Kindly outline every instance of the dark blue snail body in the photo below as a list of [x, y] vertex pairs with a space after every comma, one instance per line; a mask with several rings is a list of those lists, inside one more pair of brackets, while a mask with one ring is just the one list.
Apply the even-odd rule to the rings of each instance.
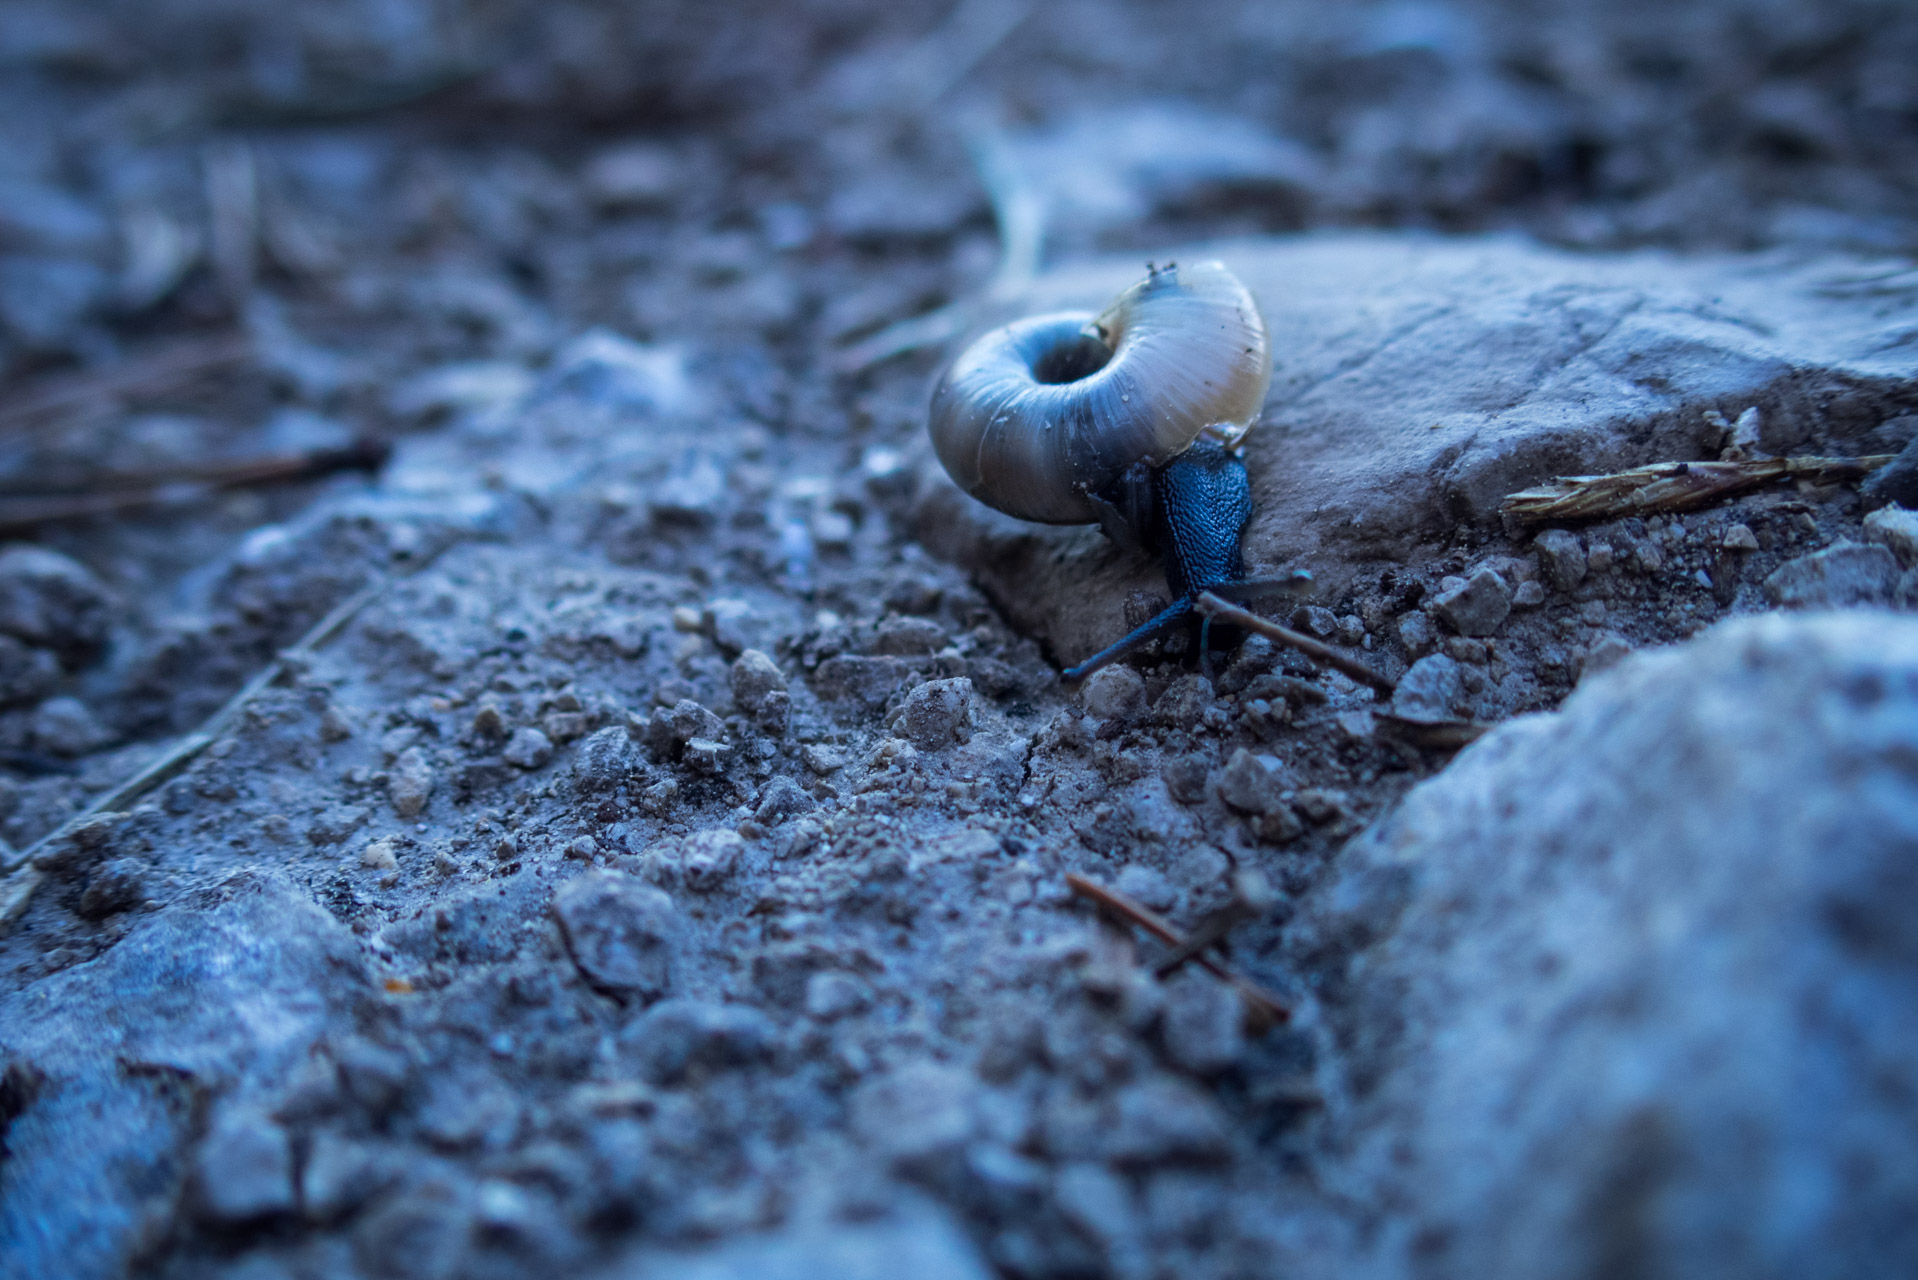
[[1209, 639], [1193, 607], [1200, 592], [1212, 591], [1240, 601], [1292, 583], [1246, 581], [1239, 543], [1251, 510], [1249, 482], [1237, 446], [1260, 412], [1272, 370], [1264, 323], [1249, 292], [1219, 263], [1155, 268], [1096, 317], [1068, 313], [1018, 322], [983, 336], [956, 359], [933, 393], [930, 432], [947, 472], [972, 496], [1014, 516], [1051, 523], [1099, 523], [1118, 542], [1162, 557], [1174, 604], [1121, 640], [1063, 674], [1073, 681], [1175, 629], [1191, 627], [1200, 652]]

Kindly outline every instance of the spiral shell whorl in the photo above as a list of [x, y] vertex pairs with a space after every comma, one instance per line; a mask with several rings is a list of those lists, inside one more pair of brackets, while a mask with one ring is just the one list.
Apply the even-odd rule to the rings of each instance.
[[1100, 519], [1100, 509], [1089, 497], [1140, 461], [1159, 467], [1189, 447], [1208, 428], [1230, 443], [1242, 436], [1260, 412], [1272, 370], [1265, 326], [1250, 292], [1219, 262], [1156, 270], [1117, 297], [1097, 318], [1068, 312], [1020, 321], [984, 335], [954, 361], [932, 395], [931, 430], [935, 449], [951, 477], [972, 496], [1015, 517], [1049, 523], [1088, 523]]

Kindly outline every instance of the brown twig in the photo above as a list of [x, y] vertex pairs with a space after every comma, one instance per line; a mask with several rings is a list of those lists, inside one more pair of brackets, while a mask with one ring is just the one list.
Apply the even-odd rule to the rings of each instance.
[[[1072, 891], [1146, 931], [1176, 950], [1188, 949], [1191, 944], [1165, 919], [1128, 896], [1079, 874], [1067, 873], [1065, 880]], [[1209, 972], [1230, 985], [1238, 992], [1252, 1020], [1262, 1028], [1283, 1024], [1291, 1018], [1291, 1008], [1282, 1000], [1221, 962], [1195, 952], [1192, 958]]]
[[95, 516], [195, 497], [207, 491], [294, 481], [346, 470], [377, 470], [391, 453], [388, 443], [366, 437], [343, 447], [203, 466], [104, 475], [92, 480], [83, 491], [63, 494], [42, 492], [30, 494], [0, 494], [0, 535], [12, 535], [49, 522]]
[[1313, 638], [1280, 625], [1233, 604], [1208, 591], [1200, 593], [1194, 606], [1203, 616], [1251, 630], [1291, 647], [1388, 697], [1395, 691], [1396, 683], [1364, 664]]
[[1559, 477], [1545, 484], [1506, 496], [1500, 510], [1523, 522], [1590, 520], [1673, 513], [1696, 509], [1781, 479], [1792, 478], [1821, 483], [1857, 482], [1891, 461], [1895, 455], [1874, 455], [1851, 459], [1812, 456], [1719, 461], [1658, 463], [1606, 475]]

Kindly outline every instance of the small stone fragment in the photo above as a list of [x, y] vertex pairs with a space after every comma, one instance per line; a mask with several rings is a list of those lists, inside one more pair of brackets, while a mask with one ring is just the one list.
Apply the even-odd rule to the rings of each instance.
[[1085, 681], [1080, 691], [1081, 699], [1087, 713], [1098, 718], [1132, 722], [1142, 716], [1146, 708], [1144, 681], [1137, 671], [1123, 665], [1113, 665], [1102, 668]]
[[843, 753], [831, 747], [818, 744], [809, 744], [801, 750], [801, 759], [810, 771], [821, 776], [828, 775], [844, 767], [846, 761]]
[[390, 1181], [391, 1173], [383, 1168], [376, 1149], [329, 1131], [322, 1131], [313, 1137], [301, 1176], [302, 1208], [306, 1219], [318, 1223], [330, 1223], [358, 1207]]
[[1481, 567], [1468, 576], [1463, 584], [1440, 593], [1433, 599], [1433, 608], [1440, 618], [1461, 635], [1478, 637], [1494, 635], [1510, 613], [1512, 593], [1503, 578], [1489, 568]]
[[1207, 762], [1195, 753], [1168, 759], [1161, 768], [1161, 775], [1173, 799], [1184, 805], [1195, 805], [1203, 802], [1208, 775]]
[[434, 789], [436, 776], [421, 748], [414, 746], [403, 751], [389, 772], [388, 799], [395, 815], [403, 821], [412, 821], [424, 811]]
[[573, 775], [576, 789], [583, 794], [594, 794], [615, 789], [622, 785], [644, 781], [646, 770], [630, 732], [624, 727], [615, 725], [595, 732], [584, 739], [573, 755]]
[[47, 699], [35, 710], [31, 719], [31, 736], [36, 747], [52, 755], [77, 758], [112, 741], [112, 733], [99, 723], [88, 708], [75, 697], [62, 696]]
[[971, 740], [974, 717], [974, 691], [970, 679], [964, 677], [927, 681], [911, 691], [902, 706], [897, 721], [897, 732], [922, 751], [935, 751], [950, 745]]
[[926, 1061], [911, 1062], [863, 1086], [852, 1100], [854, 1129], [897, 1166], [912, 1166], [961, 1148], [976, 1130], [973, 1106], [975, 1083], [959, 1069]]
[[568, 842], [563, 851], [566, 859], [590, 863], [596, 858], [599, 852], [599, 843], [591, 835], [581, 835]]
[[1119, 1164], [1146, 1167], [1175, 1162], [1214, 1162], [1228, 1158], [1232, 1149], [1225, 1115], [1210, 1097], [1195, 1086], [1169, 1076], [1158, 1076], [1124, 1087], [1115, 1098], [1113, 1122], [1105, 1133], [1105, 1154]]
[[1295, 799], [1296, 806], [1308, 821], [1320, 825], [1332, 822], [1348, 815], [1351, 811], [1351, 799], [1345, 792], [1333, 789], [1307, 788], [1299, 792]]
[[1177, 891], [1165, 874], [1153, 868], [1139, 864], [1133, 864], [1121, 869], [1114, 883], [1115, 889], [1154, 910], [1168, 910], [1176, 904], [1178, 896]]
[[52, 650], [69, 670], [83, 666], [99, 657], [106, 646], [114, 610], [112, 596], [88, 569], [65, 555], [40, 546], [15, 543], [0, 549], [0, 631], [31, 645]]
[[661, 205], [671, 200], [683, 181], [683, 166], [678, 156], [665, 145], [648, 141], [621, 142], [596, 155], [582, 171], [582, 184], [588, 196], [603, 207], [615, 209]]
[[148, 900], [146, 865], [135, 859], [121, 858], [105, 862], [94, 870], [78, 905], [79, 912], [85, 919], [98, 920], [139, 907]]
[[55, 687], [61, 675], [59, 662], [50, 651], [31, 647], [13, 636], [0, 633], [0, 708], [34, 702], [45, 696]]
[[762, 792], [753, 816], [755, 821], [762, 827], [772, 827], [789, 818], [812, 809], [817, 805], [815, 799], [788, 776], [777, 775], [768, 782]]
[[361, 851], [359, 861], [362, 867], [372, 870], [394, 870], [397, 866], [397, 842], [389, 837], [369, 842]]
[[1400, 639], [1407, 652], [1415, 656], [1430, 652], [1437, 645], [1439, 637], [1437, 628], [1428, 615], [1418, 609], [1406, 613], [1399, 618], [1397, 626]]
[[1131, 1190], [1124, 1179], [1103, 1165], [1087, 1161], [1077, 1161], [1061, 1167], [1054, 1180], [1053, 1198], [1063, 1218], [1099, 1245], [1108, 1255], [1137, 1245], [1139, 1230], [1138, 1215]]
[[1206, 712], [1215, 705], [1215, 696], [1210, 681], [1201, 675], [1192, 674], [1179, 677], [1171, 683], [1153, 705], [1153, 715], [1160, 723], [1173, 728], [1192, 730], [1202, 723]]
[[687, 887], [700, 892], [710, 892], [720, 887], [732, 874], [745, 853], [745, 841], [736, 831], [710, 828], [685, 838], [680, 867]]
[[745, 649], [731, 665], [729, 679], [732, 694], [741, 711], [768, 728], [783, 730], [790, 714], [790, 698], [786, 677], [769, 655], [757, 649]]
[[1177, 1066], [1198, 1076], [1213, 1076], [1235, 1064], [1245, 1047], [1243, 1004], [1236, 990], [1208, 974], [1186, 968], [1167, 983], [1162, 1032], [1168, 1058]]
[[948, 640], [945, 629], [932, 619], [920, 617], [898, 617], [885, 619], [876, 628], [871, 648], [873, 654], [904, 656], [920, 656], [933, 654], [946, 647]]
[[748, 1066], [763, 1060], [772, 1049], [774, 1026], [764, 1014], [749, 1007], [676, 997], [655, 1005], [619, 1035], [620, 1048], [635, 1059], [639, 1077], [656, 1087], [676, 1084], [696, 1069], [706, 1072]]
[[725, 742], [705, 737], [694, 737], [684, 744], [681, 757], [684, 764], [694, 772], [710, 776], [720, 773], [731, 749]]
[[315, 845], [324, 846], [339, 844], [353, 834], [369, 818], [369, 810], [364, 806], [335, 803], [324, 810], [309, 826], [307, 834], [309, 841]]
[[500, 707], [492, 702], [482, 702], [475, 710], [471, 723], [471, 731], [474, 737], [484, 741], [489, 741], [504, 738], [509, 731]]
[[206, 1217], [219, 1222], [237, 1223], [292, 1210], [294, 1206], [291, 1146], [286, 1132], [263, 1115], [247, 1110], [239, 1110], [220, 1115], [195, 1155], [193, 1184], [197, 1206]]
[[1392, 708], [1395, 714], [1408, 719], [1431, 721], [1455, 719], [1464, 696], [1463, 676], [1458, 663], [1449, 656], [1434, 654], [1418, 659], [1399, 681], [1392, 700]]
[[334, 743], [346, 740], [352, 736], [355, 730], [353, 722], [337, 704], [329, 702], [322, 713], [318, 730], [319, 736], [323, 742]]
[[551, 760], [554, 751], [552, 741], [540, 730], [527, 726], [515, 730], [502, 752], [503, 758], [519, 768], [529, 770], [540, 768]]
[[669, 989], [680, 930], [677, 910], [667, 893], [618, 872], [590, 871], [564, 884], [553, 897], [553, 911], [560, 924], [575, 964], [589, 981], [601, 989], [646, 1000], [658, 999]]
[[1734, 523], [1724, 530], [1720, 544], [1725, 550], [1743, 552], [1754, 552], [1760, 549], [1760, 545], [1753, 531], [1744, 523]]
[[1864, 535], [1867, 541], [1888, 547], [1903, 567], [1908, 569], [1918, 564], [1918, 512], [1899, 506], [1886, 506], [1867, 515], [1864, 521]]
[[1221, 775], [1219, 789], [1220, 797], [1234, 809], [1250, 814], [1269, 814], [1284, 808], [1283, 792], [1294, 786], [1290, 774], [1275, 756], [1256, 754], [1240, 747], [1228, 761]]
[[1607, 670], [1616, 665], [1634, 651], [1628, 642], [1614, 635], [1601, 636], [1586, 652], [1580, 670], [1580, 679]]
[[1519, 584], [1513, 593], [1512, 602], [1514, 608], [1530, 609], [1541, 605], [1546, 598], [1543, 586], [1536, 580], [1529, 580]]
[[1290, 625], [1321, 640], [1331, 640], [1338, 632], [1338, 619], [1330, 609], [1316, 605], [1301, 605], [1290, 616]]
[[1304, 825], [1289, 804], [1283, 804], [1257, 817], [1254, 828], [1260, 840], [1273, 844], [1286, 844], [1304, 834]]
[[654, 713], [647, 730], [649, 746], [657, 760], [677, 760], [683, 754], [686, 744], [697, 737], [716, 742], [725, 740], [725, 728], [718, 716], [692, 699], [680, 699], [670, 708], [663, 708]]
[[1765, 595], [1776, 605], [1798, 609], [1839, 608], [1890, 603], [1894, 597], [1900, 574], [1898, 561], [1884, 545], [1843, 542], [1785, 563], [1764, 580]]
[[1866, 510], [1874, 510], [1893, 503], [1911, 509], [1918, 509], [1918, 437], [1914, 437], [1890, 463], [1872, 473], [1860, 486], [1860, 494]]
[[371, 1201], [353, 1231], [355, 1255], [362, 1274], [377, 1280], [449, 1280], [458, 1272], [475, 1230], [469, 1198], [456, 1187], [435, 1179]]
[[868, 998], [865, 986], [856, 979], [844, 973], [832, 971], [822, 971], [811, 975], [807, 980], [805, 992], [805, 1008], [808, 1015], [821, 1021], [830, 1021], [858, 1012], [866, 1007]]
[[554, 710], [541, 717], [540, 728], [555, 743], [569, 743], [586, 735], [593, 728], [594, 720], [592, 713], [580, 710]]

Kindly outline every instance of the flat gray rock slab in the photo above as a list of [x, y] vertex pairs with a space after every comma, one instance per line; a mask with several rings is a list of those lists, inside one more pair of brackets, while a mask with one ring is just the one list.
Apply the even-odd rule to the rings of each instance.
[[[1896, 451], [1906, 441], [1877, 439], [1876, 427], [1918, 407], [1918, 277], [1894, 263], [1841, 257], [1593, 255], [1555, 251], [1500, 238], [1446, 239], [1405, 234], [1343, 234], [1201, 245], [1163, 257], [1223, 259], [1257, 295], [1271, 331], [1275, 373], [1263, 420], [1247, 441], [1256, 508], [1244, 547], [1253, 574], [1308, 567], [1334, 589], [1362, 563], [1403, 560], [1463, 525], [1494, 525], [1502, 497], [1555, 475], [1602, 472], [1660, 460], [1717, 457], [1723, 431], [1704, 415], [1760, 409], [1760, 445], [1771, 453]], [[922, 489], [918, 532], [931, 548], [973, 569], [1016, 623], [1045, 641], [1060, 661], [1075, 661], [1122, 634], [1128, 590], [1164, 591], [1158, 570], [1111, 547], [1092, 529], [1048, 529], [997, 516], [963, 497], [929, 461]], [[991, 314], [990, 322], [1067, 307], [1095, 309], [1142, 273], [1143, 263], [1127, 257], [1058, 270]]]
[[1378, 1210], [1382, 1235], [1368, 1274], [1396, 1276], [1681, 1275], [1696, 1277], [1840, 1277], [1918, 1272], [1918, 1114], [1908, 1082], [1918, 1048], [1918, 670], [1918, 622], [1856, 613], [1733, 622], [1686, 646], [1636, 655], [1579, 689], [1560, 713], [1521, 718], [1488, 735], [1347, 850], [1344, 874], [1309, 906], [1297, 941], [1326, 975], [1322, 1013], [1344, 1056], [1330, 1111], [1338, 1188]]
[[0, 1001], [0, 1057], [25, 1102], [5, 1130], [6, 1154], [0, 1165], [0, 1274], [51, 1279], [115, 1275], [164, 1236], [186, 1183], [196, 1114], [214, 1097], [276, 1078], [370, 990], [355, 939], [335, 918], [278, 877], [244, 873], [216, 889], [154, 915], [94, 963], [75, 966]]

